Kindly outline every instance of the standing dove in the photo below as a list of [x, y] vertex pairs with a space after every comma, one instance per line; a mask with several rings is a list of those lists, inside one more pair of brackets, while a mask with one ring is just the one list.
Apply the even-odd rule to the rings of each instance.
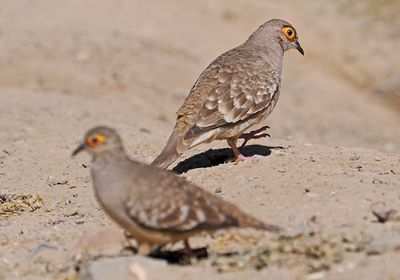
[[165, 169], [187, 150], [202, 143], [217, 140], [227, 140], [228, 144], [232, 149], [234, 154], [234, 162], [246, 159], [240, 152], [236, 144], [239, 138], [244, 138], [243, 146], [251, 139], [264, 137], [269, 134], [257, 134], [269, 127], [265, 126], [249, 133], [243, 133], [249, 128], [265, 119], [271, 112], [275, 106], [279, 96], [283, 58], [284, 52], [290, 49], [296, 49], [304, 56], [304, 52], [298, 40], [297, 32], [293, 26], [284, 20], [272, 19], [262, 25], [241, 45], [224, 53], [213, 61], [200, 75], [183, 104], [177, 112], [177, 118], [175, 126], [166, 145], [159, 156], [151, 164]]
[[137, 241], [140, 254], [149, 254], [152, 248], [162, 246], [171, 242], [183, 240], [186, 249], [190, 251], [188, 238], [201, 232], [212, 232], [222, 228], [235, 227], [248, 227], [275, 232], [280, 231], [278, 227], [266, 224], [251, 217], [242, 212], [235, 206], [207, 192], [174, 173], [140, 163], [128, 157], [123, 147], [120, 137], [113, 129], [105, 127], [95, 127], [87, 132], [82, 143], [72, 154], [75, 155], [84, 149], [92, 156], [91, 173], [95, 194], [100, 204], [108, 215]]

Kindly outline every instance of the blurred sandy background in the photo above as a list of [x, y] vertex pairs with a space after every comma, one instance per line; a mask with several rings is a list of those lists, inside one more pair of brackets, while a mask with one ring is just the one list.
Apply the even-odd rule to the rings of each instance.
[[[143, 1], [105, 1], [101, 3], [90, 1], [5, 1], [0, 12], [1, 36], [0, 82], [3, 88], [19, 88], [32, 90], [53, 98], [55, 94], [88, 98], [107, 99], [128, 105], [137, 119], [146, 118], [172, 128], [174, 120], [174, 114], [201, 71], [219, 54], [239, 44], [264, 21], [271, 18], [283, 18], [295, 25], [307, 54], [304, 58], [293, 52], [288, 53], [285, 60], [282, 95], [279, 105], [269, 121], [274, 137], [294, 137], [302, 140], [333, 145], [362, 146], [371, 147], [390, 152], [399, 151], [400, 132], [399, 119], [400, 58], [397, 50], [399, 43], [398, 1], [330, 1], [322, 3], [318, 1], [307, 1], [300, 3], [288, 1], [163, 1], [150, 3]], [[155, 132], [165, 139], [170, 129]], [[164, 144], [157, 139], [158, 149]]]
[[[293, 148], [308, 160], [310, 151], [322, 159], [317, 166], [310, 167], [316, 172], [308, 177], [309, 167], [297, 171], [299, 160], [277, 158], [275, 163], [286, 170], [297, 170], [287, 178], [273, 167], [274, 156], [265, 157], [259, 162], [235, 166], [226, 165], [187, 172], [189, 178], [212, 191], [216, 184], [245, 186], [226, 174], [245, 176], [251, 169], [260, 182], [270, 187], [264, 206], [250, 204], [253, 198], [239, 195], [234, 187], [223, 189], [223, 197], [258, 214], [262, 206], [269, 215], [259, 217], [281, 224], [290, 224], [288, 217], [297, 213], [309, 217], [326, 203], [320, 200], [305, 211], [299, 199], [284, 197], [281, 184], [291, 184], [302, 189], [306, 183], [319, 187], [327, 180], [348, 190], [345, 201], [351, 202], [354, 197], [369, 190], [372, 197], [376, 186], [368, 179], [369, 188], [352, 190], [353, 181], [349, 182], [343, 174], [353, 153], [363, 154], [373, 162], [366, 161], [371, 176], [399, 168], [400, 126], [400, 2], [396, 0], [358, 1], [233, 0], [164, 1], [26, 0], [12, 1], [1, 0], [0, 8], [0, 193], [32, 193], [41, 195], [50, 211], [26, 213], [18, 217], [0, 220], [0, 234], [4, 240], [2, 251], [5, 279], [11, 277], [31, 279], [31, 275], [53, 275], [59, 272], [47, 274], [42, 271], [42, 262], [31, 264], [23, 259], [39, 244], [50, 243], [62, 250], [70, 262], [67, 249], [73, 242], [70, 237], [102, 227], [113, 227], [100, 210], [92, 194], [87, 170], [79, 167], [87, 158], [72, 160], [68, 156], [85, 130], [96, 124], [112, 125], [120, 131], [131, 155], [142, 161], [151, 162], [164, 145], [175, 121], [175, 113], [200, 73], [213, 59], [223, 52], [242, 43], [259, 25], [272, 18], [283, 18], [295, 26], [305, 53], [304, 57], [292, 50], [285, 55], [281, 96], [276, 108], [266, 123], [271, 126], [271, 139], [254, 141], [261, 145], [282, 145]], [[349, 212], [367, 211], [374, 198], [360, 209], [333, 203], [325, 211], [327, 225], [341, 218], [357, 224]], [[394, 174], [384, 187], [393, 204], [399, 205], [399, 176]], [[226, 143], [219, 142], [198, 147], [186, 154], [186, 158], [213, 148], [224, 148]], [[70, 219], [64, 212], [76, 208], [85, 216], [83, 224]], [[66, 220], [54, 226], [48, 221], [61, 215]], [[326, 165], [336, 166], [340, 171], [325, 171]], [[350, 147], [343, 155], [336, 147]], [[337, 208], [343, 209], [340, 216], [333, 215]], [[291, 274], [295, 277], [306, 277], [302, 272]], [[311, 144], [321, 145], [314, 151]], [[282, 210], [279, 205], [292, 205]], [[267, 176], [278, 179], [272, 183]], [[352, 229], [358, 233], [363, 227]], [[320, 179], [321, 173], [329, 179]]]

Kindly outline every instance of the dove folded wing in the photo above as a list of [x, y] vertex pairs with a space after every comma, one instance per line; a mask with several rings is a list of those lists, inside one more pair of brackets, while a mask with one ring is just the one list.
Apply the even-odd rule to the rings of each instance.
[[214, 205], [204, 197], [195, 193], [181, 192], [168, 191], [161, 200], [158, 196], [151, 199], [141, 200], [137, 200], [133, 203], [127, 204], [127, 211], [130, 218], [136, 223], [149, 229], [162, 231], [177, 232], [196, 231], [217, 229], [223, 227], [238, 225], [238, 221], [232, 217], [222, 212], [218, 209], [218, 205]]
[[[209, 75], [212, 75], [214, 86], [208, 88], [212, 90], [207, 93], [204, 102], [200, 108], [191, 128], [187, 130], [184, 137], [185, 139], [198, 137], [201, 134], [213, 129], [230, 125], [235, 125], [255, 116], [270, 108], [272, 110], [271, 103], [277, 100], [279, 92], [279, 83], [280, 75], [277, 71], [272, 69], [268, 63], [259, 59], [258, 61], [236, 61], [235, 68], [229, 65], [225, 65], [207, 74], [205, 78], [210, 79]], [[201, 88], [194, 87], [193, 90], [201, 90]]]

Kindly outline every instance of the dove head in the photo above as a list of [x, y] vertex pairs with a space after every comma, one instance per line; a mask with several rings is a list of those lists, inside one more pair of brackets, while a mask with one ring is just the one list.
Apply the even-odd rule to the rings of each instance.
[[94, 157], [105, 154], [119, 154], [124, 151], [121, 139], [115, 130], [111, 128], [102, 126], [98, 126], [89, 130], [85, 135], [82, 143], [76, 148], [72, 154], [73, 157], [80, 152], [84, 150]]
[[304, 51], [301, 46], [299, 42], [297, 32], [295, 28], [289, 23], [283, 20], [277, 19], [273, 19], [268, 21], [259, 27], [249, 38], [247, 42], [255, 44], [259, 46], [271, 46], [279, 48], [284, 52], [290, 49], [297, 49], [304, 56]]

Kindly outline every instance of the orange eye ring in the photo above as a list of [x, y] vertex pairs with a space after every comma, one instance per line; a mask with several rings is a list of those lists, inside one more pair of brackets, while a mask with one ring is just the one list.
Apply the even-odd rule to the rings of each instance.
[[293, 41], [296, 37], [296, 33], [294, 29], [290, 27], [284, 27], [282, 30], [282, 31], [287, 39], [291, 41]]
[[90, 136], [86, 139], [86, 143], [89, 147], [93, 148], [99, 145], [104, 143], [106, 141], [106, 137], [104, 135], [100, 134], [95, 134]]

